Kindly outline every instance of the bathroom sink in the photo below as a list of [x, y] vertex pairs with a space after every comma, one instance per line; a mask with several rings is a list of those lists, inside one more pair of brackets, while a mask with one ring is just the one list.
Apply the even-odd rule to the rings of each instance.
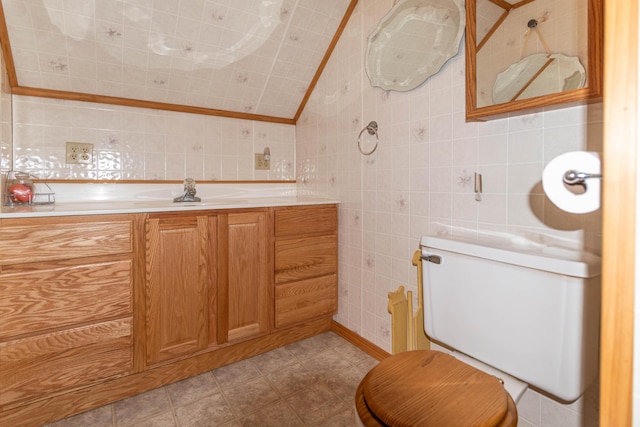
[[135, 208], [149, 208], [153, 209], [160, 208], [183, 208], [204, 207], [227, 206], [233, 206], [246, 204], [249, 201], [245, 199], [225, 198], [227, 199], [215, 199], [196, 202], [176, 202], [164, 200], [141, 200], [130, 202], [130, 205]]
[[229, 199], [218, 199], [205, 201], [195, 202], [171, 202], [170, 205], [175, 207], [190, 206], [209, 206], [232, 205], [244, 204], [248, 201], [245, 199], [236, 199], [233, 198]]

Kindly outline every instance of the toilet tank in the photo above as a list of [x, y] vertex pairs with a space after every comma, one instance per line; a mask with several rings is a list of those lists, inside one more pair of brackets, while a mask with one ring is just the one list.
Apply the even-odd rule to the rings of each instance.
[[431, 339], [468, 355], [515, 377], [564, 401], [572, 401], [578, 398], [597, 375], [598, 359], [600, 292], [600, 258], [592, 254], [532, 244], [519, 243], [508, 239], [485, 242], [426, 236], [421, 239], [425, 330]]

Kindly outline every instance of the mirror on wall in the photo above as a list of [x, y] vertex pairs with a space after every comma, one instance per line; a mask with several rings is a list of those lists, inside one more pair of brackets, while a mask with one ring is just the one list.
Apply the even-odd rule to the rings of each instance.
[[365, 64], [366, 71], [372, 86], [395, 91], [409, 91], [419, 86], [431, 76], [437, 73], [447, 61], [458, 53], [465, 23], [464, 0], [399, 0], [391, 10], [380, 21], [377, 27], [369, 36]]
[[508, 113], [602, 97], [603, 0], [468, 0], [466, 14], [467, 120], [479, 120], [503, 116]]

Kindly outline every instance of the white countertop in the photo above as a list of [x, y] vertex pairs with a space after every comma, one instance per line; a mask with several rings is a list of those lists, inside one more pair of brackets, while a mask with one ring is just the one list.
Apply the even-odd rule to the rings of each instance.
[[56, 203], [47, 205], [24, 205], [4, 206], [0, 207], [0, 219], [17, 218], [132, 213], [231, 209], [339, 203], [339, 200], [311, 195], [297, 195], [295, 184], [271, 184], [267, 183], [251, 184], [197, 184], [197, 196], [201, 198], [201, 202], [173, 202], [173, 198], [182, 195], [182, 186], [178, 184], [148, 184], [88, 183], [86, 184], [50, 184], [51, 189], [55, 192]]

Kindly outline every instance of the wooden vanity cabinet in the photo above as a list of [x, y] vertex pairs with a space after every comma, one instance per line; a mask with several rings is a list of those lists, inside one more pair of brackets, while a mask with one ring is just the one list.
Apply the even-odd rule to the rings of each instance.
[[217, 247], [218, 293], [218, 343], [223, 344], [267, 334], [270, 326], [269, 321], [272, 311], [272, 279], [273, 275], [272, 234], [272, 219], [271, 208], [221, 214], [218, 218], [218, 243]]
[[338, 226], [337, 207], [333, 205], [278, 207], [275, 212], [275, 327], [280, 328], [289, 326], [312, 319], [332, 315], [337, 311], [338, 274]]
[[183, 357], [240, 340], [267, 334], [269, 330], [272, 261], [271, 250], [271, 218], [269, 209], [217, 213], [199, 212], [193, 213], [177, 212], [149, 215], [146, 226], [146, 349], [148, 366]]
[[277, 348], [331, 329], [331, 317], [337, 308], [337, 208], [334, 204], [292, 207], [280, 207], [108, 215], [98, 215], [0, 220], [0, 421], [0, 425], [34, 427], [184, 379]]
[[215, 343], [215, 328], [209, 328], [215, 317], [214, 305], [215, 293], [215, 269], [214, 259], [215, 247], [216, 217], [204, 214], [167, 213], [150, 215], [146, 222], [146, 350], [147, 364], [151, 365], [191, 354], [204, 349], [211, 343]]
[[0, 408], [4, 409], [49, 397], [110, 379], [127, 375], [134, 371], [133, 358], [133, 318], [132, 299], [134, 271], [133, 215], [111, 216], [22, 219], [0, 219], [0, 354]]

